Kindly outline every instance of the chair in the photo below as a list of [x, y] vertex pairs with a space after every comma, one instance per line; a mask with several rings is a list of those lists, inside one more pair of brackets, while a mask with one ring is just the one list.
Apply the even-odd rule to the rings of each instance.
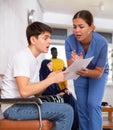
[[22, 99], [24, 98], [9, 99], [1, 99], [0, 97], [0, 104], [3, 103], [16, 103], [20, 104], [23, 103], [28, 104], [26, 103], [30, 103], [34, 104], [33, 103], [37, 105], [39, 116], [39, 120], [25, 120], [19, 121], [15, 120], [1, 119], [0, 120], [0, 130], [52, 130], [53, 126], [53, 122], [52, 122], [48, 120], [42, 120], [41, 116], [40, 107], [41, 103], [42, 103], [40, 99], [38, 98], [26, 98]]
[[107, 106], [109, 107], [102, 107], [102, 112], [107, 112], [108, 116], [107, 114], [107, 117], [103, 117], [103, 128], [106, 129], [113, 129], [113, 116], [112, 115], [113, 111], [113, 107], [111, 106]]

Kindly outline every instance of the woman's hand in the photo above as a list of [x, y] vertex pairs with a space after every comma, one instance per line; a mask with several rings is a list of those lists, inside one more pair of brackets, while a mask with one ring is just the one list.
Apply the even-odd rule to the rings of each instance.
[[67, 60], [67, 65], [69, 66], [75, 61], [79, 59], [83, 59], [83, 56], [82, 51], [79, 55], [75, 52], [77, 51], [72, 51], [71, 54], [72, 58]]
[[68, 89], [67, 88], [63, 91], [65, 92], [61, 92], [57, 95], [63, 96], [65, 94], [69, 95], [73, 93]]
[[68, 89], [66, 88], [64, 91], [65, 93], [69, 95], [73, 93]]
[[59, 96], [62, 96], [66, 93], [63, 92], [58, 93]]
[[75, 61], [79, 59], [82, 59], [83, 57], [82, 51], [79, 55], [75, 52], [77, 51], [72, 51], [71, 56], [72, 56], [72, 60]]
[[77, 74], [81, 76], [88, 76], [88, 69], [86, 68], [84, 68], [82, 69], [75, 74]]
[[77, 74], [81, 76], [85, 76], [93, 78], [100, 78], [102, 75], [104, 71], [104, 67], [94, 67], [96, 68], [92, 70], [90, 69], [84, 68], [80, 70], [75, 74]]

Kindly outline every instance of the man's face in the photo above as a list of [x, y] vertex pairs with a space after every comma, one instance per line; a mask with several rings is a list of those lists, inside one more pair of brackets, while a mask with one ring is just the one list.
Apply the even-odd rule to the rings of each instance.
[[51, 53], [53, 58], [57, 58], [57, 53], [58, 55], [57, 50], [53, 50]]
[[34, 40], [35, 39], [32, 43], [32, 44], [39, 53], [47, 53], [49, 49], [51, 42], [51, 37], [50, 39], [51, 35], [49, 32], [45, 32], [41, 34], [40, 34], [37, 39], [35, 36]]

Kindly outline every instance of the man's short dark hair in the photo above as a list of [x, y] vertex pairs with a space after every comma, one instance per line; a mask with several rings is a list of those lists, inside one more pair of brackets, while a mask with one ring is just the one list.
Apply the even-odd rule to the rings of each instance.
[[26, 30], [26, 35], [28, 43], [31, 44], [30, 39], [31, 36], [34, 36], [38, 38], [38, 34], [39, 35], [45, 32], [49, 32], [51, 35], [52, 31], [52, 28], [49, 26], [43, 23], [36, 21], [38, 22], [33, 22], [32, 24], [28, 25], [27, 29]]
[[51, 52], [55, 50], [57, 50], [57, 48], [56, 47], [52, 47], [51, 50]]

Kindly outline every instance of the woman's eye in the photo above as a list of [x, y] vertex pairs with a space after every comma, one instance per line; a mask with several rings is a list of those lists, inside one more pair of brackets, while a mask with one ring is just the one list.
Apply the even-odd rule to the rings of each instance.
[[82, 26], [80, 26], [80, 28], [85, 28]]

